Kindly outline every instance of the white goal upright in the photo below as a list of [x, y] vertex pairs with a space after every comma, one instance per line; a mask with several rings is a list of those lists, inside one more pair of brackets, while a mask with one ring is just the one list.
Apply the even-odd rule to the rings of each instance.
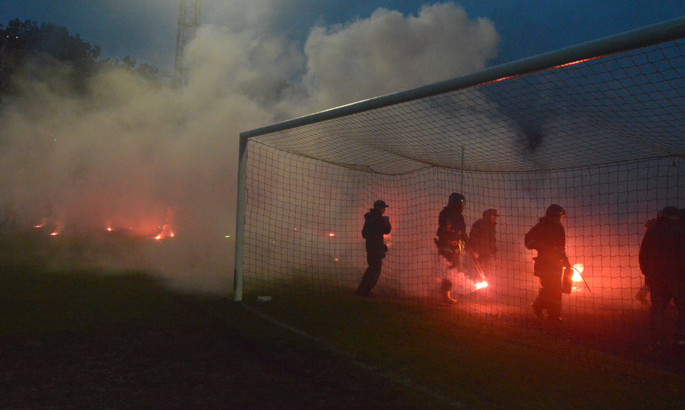
[[[386, 238], [389, 248], [376, 293], [393, 298], [409, 298], [430, 303], [437, 301], [441, 280], [452, 278], [460, 303], [457, 309], [505, 315], [526, 314], [539, 286], [531, 263], [535, 252], [524, 249], [523, 236], [553, 202], [566, 208], [567, 252], [572, 263], [583, 264], [585, 277], [564, 300], [564, 312], [570, 320], [592, 317], [631, 317], [645, 309], [634, 297], [643, 282], [637, 258], [646, 222], [667, 204], [685, 209], [685, 18], [671, 21], [516, 62], [489, 68], [474, 74], [317, 113], [241, 134], [235, 289], [235, 301], [271, 292], [301, 280], [325, 288], [355, 289], [367, 265], [362, 231], [363, 217], [377, 198], [386, 201], [393, 230]], [[498, 209], [497, 258], [484, 269], [490, 286], [478, 290], [437, 256], [434, 241], [438, 215], [452, 192], [462, 193], [467, 200], [464, 214], [468, 230], [487, 208]]]

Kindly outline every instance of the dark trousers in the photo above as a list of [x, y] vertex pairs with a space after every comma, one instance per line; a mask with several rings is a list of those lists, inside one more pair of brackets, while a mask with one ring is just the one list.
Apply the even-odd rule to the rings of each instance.
[[650, 329], [654, 340], [657, 342], [665, 327], [665, 312], [672, 299], [678, 311], [676, 325], [676, 337], [679, 339], [685, 339], [685, 283], [682, 282], [647, 279], [646, 283], [649, 287], [651, 295], [650, 322]]
[[540, 284], [541, 286], [537, 297], [534, 303], [537, 308], [546, 309], [550, 318], [555, 319], [561, 317], [562, 299], [562, 271], [557, 272], [543, 272], [539, 273]]
[[358, 286], [357, 293], [361, 295], [368, 296], [373, 288], [377, 283], [380, 277], [382, 267], [383, 255], [380, 256], [367, 254], [367, 259], [368, 267], [365, 272], [362, 278], [360, 285]]

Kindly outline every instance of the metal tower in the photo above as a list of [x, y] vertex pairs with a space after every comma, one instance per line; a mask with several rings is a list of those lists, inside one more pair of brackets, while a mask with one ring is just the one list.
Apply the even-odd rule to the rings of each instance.
[[201, 4], [200, 0], [180, 0], [178, 25], [175, 55], [174, 80], [174, 86], [181, 86], [187, 84], [188, 78], [188, 70], [187, 63], [184, 58], [184, 50], [186, 46], [192, 38], [200, 24]]

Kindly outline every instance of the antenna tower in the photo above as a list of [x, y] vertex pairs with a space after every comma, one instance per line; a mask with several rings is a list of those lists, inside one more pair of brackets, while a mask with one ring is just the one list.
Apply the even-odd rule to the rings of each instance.
[[201, 4], [200, 0], [180, 0], [178, 25], [175, 55], [174, 80], [174, 86], [178, 87], [187, 84], [188, 80], [188, 70], [187, 63], [184, 58], [184, 51], [186, 46], [191, 40], [200, 24]]

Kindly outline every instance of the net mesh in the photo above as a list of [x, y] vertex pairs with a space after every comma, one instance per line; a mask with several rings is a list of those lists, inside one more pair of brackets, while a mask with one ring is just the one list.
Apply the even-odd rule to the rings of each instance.
[[[386, 200], [393, 230], [385, 239], [389, 249], [375, 292], [389, 297], [408, 298], [425, 303], [438, 303], [442, 279], [449, 278], [454, 284], [452, 295], [461, 300], [454, 309], [482, 315], [491, 320], [527, 323], [540, 284], [533, 274], [533, 252], [523, 246], [523, 236], [554, 202], [566, 208], [567, 253], [572, 264], [582, 263], [584, 279], [575, 282], [571, 294], [563, 297], [563, 314], [567, 328], [589, 333], [601, 328], [603, 335], [645, 334], [647, 306], [634, 297], [644, 283], [637, 259], [646, 222], [667, 204], [684, 208], [685, 187], [683, 155], [685, 151], [685, 40], [677, 40], [493, 81], [453, 91], [253, 137], [248, 140], [243, 273], [245, 295], [263, 294], [299, 279], [324, 287], [356, 288], [367, 265], [362, 229], [363, 217], [376, 199]], [[466, 256], [461, 270], [449, 269], [434, 243], [439, 214], [452, 191], [464, 194], [467, 200], [464, 214], [468, 231], [486, 209], [498, 209], [497, 257], [482, 267], [489, 286], [478, 290], [472, 261]]]

